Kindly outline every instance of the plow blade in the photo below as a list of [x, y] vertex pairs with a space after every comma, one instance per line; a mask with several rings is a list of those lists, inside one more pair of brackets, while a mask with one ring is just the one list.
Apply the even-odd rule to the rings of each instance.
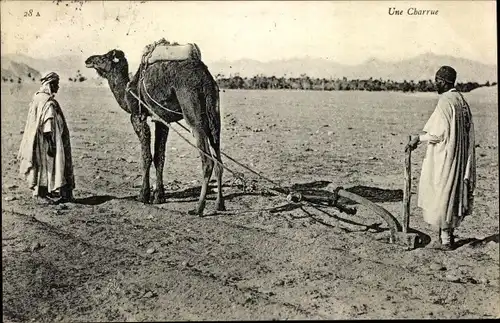
[[365, 206], [378, 215], [386, 222], [390, 230], [389, 235], [389, 242], [406, 247], [408, 249], [414, 249], [419, 240], [418, 234], [414, 233], [408, 233], [406, 229], [403, 232], [403, 228], [396, 218], [392, 214], [382, 207], [376, 204], [365, 198], [353, 193], [347, 191], [343, 189], [338, 189], [337, 194], [342, 197], [346, 198]]
[[417, 245], [420, 241], [420, 237], [419, 235], [415, 233], [401, 232], [397, 232], [395, 235], [394, 241], [392, 243], [405, 247], [409, 250], [415, 249]]
[[392, 214], [382, 207], [359, 195], [347, 191], [340, 187], [333, 191], [331, 196], [308, 194], [303, 194], [296, 192], [290, 192], [286, 199], [291, 202], [297, 203], [302, 201], [306, 201], [316, 203], [325, 203], [338, 209], [343, 212], [351, 215], [356, 214], [357, 210], [354, 208], [350, 208], [337, 203], [339, 197], [343, 197], [366, 207], [379, 216], [387, 223], [389, 230], [388, 242], [391, 243], [403, 246], [410, 250], [415, 248], [419, 240], [419, 235], [415, 233], [409, 233], [407, 226], [403, 227], [397, 219]]

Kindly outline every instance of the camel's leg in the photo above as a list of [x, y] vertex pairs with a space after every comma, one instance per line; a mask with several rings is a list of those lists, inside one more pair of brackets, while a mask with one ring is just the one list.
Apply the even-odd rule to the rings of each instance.
[[158, 204], [165, 202], [165, 192], [163, 180], [163, 173], [165, 161], [166, 147], [169, 132], [169, 128], [163, 124], [159, 122], [155, 122], [155, 133], [154, 154], [153, 161], [155, 166], [156, 174], [156, 189], [154, 193], [153, 203]]
[[[176, 90], [176, 94], [179, 104], [181, 105], [185, 121], [191, 128], [192, 133], [196, 141], [197, 148], [203, 151], [211, 156], [208, 133], [210, 131], [207, 125], [208, 122], [206, 113], [204, 96], [187, 88], [180, 88]], [[203, 176], [203, 181], [197, 208], [188, 212], [192, 214], [202, 215], [205, 206], [209, 183], [210, 178], [212, 174], [214, 166], [214, 162], [204, 154], [200, 152], [202, 162]]]
[[143, 180], [139, 200], [144, 203], [150, 203], [150, 169], [152, 161], [151, 148], [151, 134], [149, 125], [147, 124], [147, 120], [145, 116], [133, 113], [131, 116], [131, 122], [133, 126], [134, 130], [139, 138], [141, 146], [141, 151], [143, 174]]
[[[202, 217], [206, 202], [206, 197], [208, 190], [209, 183], [214, 167], [214, 162], [204, 154], [200, 152], [202, 162], [203, 176], [203, 181], [202, 185], [199, 199], [198, 204], [196, 209], [189, 212], [191, 214], [195, 214]], [[208, 139], [203, 130], [204, 129], [193, 128], [193, 134], [196, 140], [197, 147], [210, 155]]]
[[217, 151], [217, 160], [220, 162], [215, 165], [215, 174], [217, 181], [218, 192], [217, 196], [216, 205], [218, 211], [225, 211], [226, 209], [224, 200], [223, 195], [222, 181], [223, 173], [222, 161], [220, 153], [220, 149], [218, 150]]
[[218, 191], [216, 203], [216, 209], [219, 211], [226, 211], [223, 197], [222, 178], [224, 169], [221, 157], [220, 144], [220, 135], [221, 131], [220, 126], [220, 106], [219, 90], [217, 85], [215, 85], [216, 92], [204, 96], [206, 110], [209, 119], [207, 133], [209, 137], [209, 142], [212, 149], [212, 155], [217, 161], [215, 164], [215, 172], [217, 183]]
[[[219, 163], [215, 163], [215, 174], [217, 182], [218, 192], [217, 191], [216, 209], [219, 211], [224, 211], [226, 210], [222, 190], [222, 183], [223, 171], [222, 162], [219, 143], [218, 145], [214, 143], [212, 137], [210, 141], [212, 147], [216, 154], [215, 158], [216, 157]], [[221, 139], [217, 138], [217, 142], [221, 141], [219, 140]]]

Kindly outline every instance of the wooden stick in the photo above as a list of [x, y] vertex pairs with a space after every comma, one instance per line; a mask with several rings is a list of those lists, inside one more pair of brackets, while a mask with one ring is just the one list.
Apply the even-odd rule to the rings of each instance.
[[[405, 156], [405, 165], [404, 180], [403, 203], [403, 219], [402, 228], [404, 233], [407, 233], [409, 227], [410, 215], [411, 188], [411, 149], [407, 149]], [[411, 136], [409, 136], [408, 140], [411, 141]]]

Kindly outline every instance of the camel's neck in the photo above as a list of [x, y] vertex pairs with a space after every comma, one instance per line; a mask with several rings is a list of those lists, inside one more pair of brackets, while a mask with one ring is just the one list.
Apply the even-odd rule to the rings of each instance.
[[108, 83], [112, 92], [121, 108], [128, 112], [129, 112], [129, 109], [125, 99], [126, 89], [126, 85], [130, 80], [127, 69], [120, 73], [112, 76], [108, 77]]

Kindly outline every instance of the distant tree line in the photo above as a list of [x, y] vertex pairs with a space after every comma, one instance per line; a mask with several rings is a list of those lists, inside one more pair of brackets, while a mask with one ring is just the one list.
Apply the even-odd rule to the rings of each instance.
[[[331, 91], [348, 91], [352, 90], [365, 91], [391, 91], [414, 92], [431, 92], [435, 91], [434, 82], [431, 80], [425, 80], [416, 82], [412, 81], [405, 81], [401, 82], [371, 78], [367, 79], [354, 79], [348, 80], [345, 76], [341, 79], [337, 78], [311, 78], [304, 74], [297, 78], [290, 78], [258, 75], [251, 78], [237, 76], [225, 77], [219, 74], [216, 78], [219, 87], [225, 89], [283, 89], [306, 90]], [[493, 86], [497, 84], [496, 82], [492, 83], [488, 82], [481, 84], [475, 82], [459, 83], [455, 84], [458, 91], [467, 92], [483, 86]]]
[[76, 76], [72, 78], [70, 77], [68, 80], [71, 82], [82, 82], [86, 81], [86, 77], [84, 77], [81, 73], [79, 69]]
[[2, 81], [8, 83], [8, 82], [12, 83], [17, 82], [19, 85], [22, 81], [21, 78], [17, 78], [17, 80], [13, 79], [15, 78], [2, 77]]
[[[305, 90], [332, 91], [391, 91], [414, 92], [431, 92], [435, 91], [434, 82], [431, 80], [425, 80], [416, 82], [412, 81], [407, 81], [399, 82], [391, 80], [373, 79], [375, 78], [362, 79], [332, 78], [328, 79], [324, 78], [311, 78], [303, 73], [300, 77], [291, 78], [259, 75], [250, 78], [237, 75], [228, 77], [218, 74], [216, 80], [220, 88], [225, 89], [282, 89]], [[489, 81], [483, 84], [475, 82], [459, 83], [455, 84], [458, 91], [464, 92], [468, 92], [480, 87], [487, 86], [493, 86], [498, 83]], [[88, 79], [78, 70], [76, 76], [67, 79], [71, 82], [83, 82]], [[16, 79], [12, 78], [2, 77], [2, 81], [8, 83], [22, 83], [21, 76]], [[30, 72], [26, 76], [34, 82], [37, 80]]]
[[[15, 78], [2, 76], [2, 81], [6, 83], [16, 83], [21, 84], [23, 81], [24, 80], [20, 77]], [[36, 81], [36, 79], [34, 75], [30, 72], [27, 73], [27, 78], [33, 81]]]

